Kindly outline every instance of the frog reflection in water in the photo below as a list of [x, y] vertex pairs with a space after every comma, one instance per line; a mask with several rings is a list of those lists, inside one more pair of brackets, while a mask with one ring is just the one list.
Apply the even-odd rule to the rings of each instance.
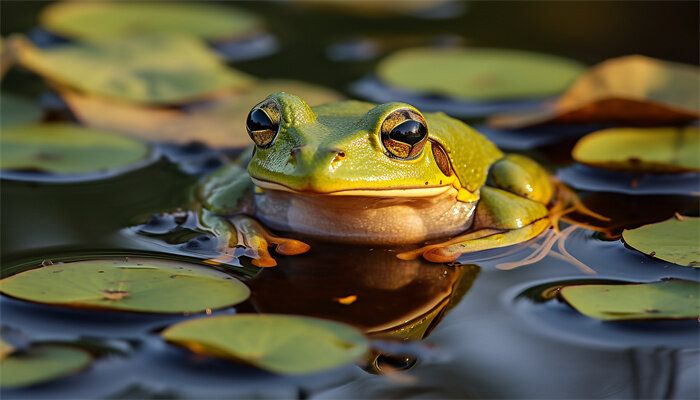
[[398, 254], [401, 259], [423, 258], [435, 262], [450, 262], [465, 253], [520, 243], [538, 235], [551, 225], [549, 205], [555, 202], [561, 210], [566, 202], [552, 200], [556, 190], [547, 172], [533, 160], [520, 155], [505, 155], [483, 136], [465, 124], [442, 113], [422, 113], [411, 105], [395, 102], [377, 105], [358, 101], [347, 101], [311, 107], [293, 94], [275, 93], [254, 107], [248, 116], [247, 130], [255, 145], [252, 157], [248, 154], [213, 174], [199, 189], [202, 205], [200, 223], [221, 239], [221, 255], [210, 262], [224, 262], [233, 256], [233, 249], [242, 245], [256, 266], [275, 266], [276, 262], [267, 249], [274, 244], [278, 253], [288, 255], [304, 253], [310, 248], [304, 242], [271, 234], [265, 227], [322, 241], [358, 244], [387, 245], [415, 244], [416, 249]]

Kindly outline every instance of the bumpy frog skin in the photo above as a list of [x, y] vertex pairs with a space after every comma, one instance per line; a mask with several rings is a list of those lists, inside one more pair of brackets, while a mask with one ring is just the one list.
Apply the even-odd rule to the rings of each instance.
[[442, 113], [424, 113], [405, 103], [374, 104], [352, 101], [310, 107], [297, 96], [276, 92], [254, 107], [249, 115], [247, 129], [255, 144], [252, 158], [244, 156], [212, 175], [199, 189], [203, 207], [200, 214], [201, 223], [223, 240], [221, 261], [233, 256], [233, 247], [242, 246], [258, 266], [276, 265], [267, 248], [275, 243], [278, 254], [300, 254], [310, 249], [304, 242], [273, 236], [263, 226], [324, 241], [392, 245], [436, 243], [397, 255], [403, 260], [423, 256], [433, 262], [450, 262], [464, 253], [515, 244], [534, 237], [550, 226], [547, 207], [554, 191], [547, 172], [531, 159], [518, 155], [505, 155], [483, 136], [465, 124]]

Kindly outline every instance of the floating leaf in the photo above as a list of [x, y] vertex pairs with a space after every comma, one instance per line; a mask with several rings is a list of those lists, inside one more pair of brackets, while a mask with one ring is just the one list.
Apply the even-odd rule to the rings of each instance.
[[149, 259], [131, 259], [127, 261], [103, 260], [84, 261], [53, 265], [27, 271], [2, 279], [0, 292], [24, 300], [71, 307], [158, 313], [193, 313], [232, 306], [248, 298], [250, 291], [244, 284], [222, 273], [200, 266], [172, 261]]
[[63, 2], [55, 3], [45, 8], [40, 15], [40, 26], [63, 37], [88, 41], [105, 38], [147, 33], [181, 33], [209, 40], [242, 38], [249, 35], [261, 26], [261, 19], [248, 12], [231, 7], [202, 3], [170, 2], [145, 2], [102, 1], [98, 2]]
[[[442, 7], [453, 6], [448, 9], [451, 16], [457, 15], [462, 11], [461, 2], [453, 0], [414, 0], [403, 2], [398, 7], [395, 0], [375, 0], [371, 1], [337, 0], [330, 1], [324, 0], [296, 0], [297, 5], [338, 12], [346, 15], [350, 14], [366, 17], [383, 17], [399, 15], [409, 15], [422, 16], [438, 10]], [[443, 16], [439, 12], [437, 16]]]
[[625, 230], [621, 233], [626, 244], [643, 253], [662, 260], [685, 266], [700, 267], [700, 217], [679, 216], [657, 223], [646, 225], [635, 229]]
[[3, 92], [0, 96], [0, 125], [4, 128], [15, 125], [38, 121], [43, 116], [43, 111], [39, 105], [31, 101], [12, 94]]
[[694, 171], [700, 171], [700, 128], [694, 127], [685, 127], [677, 128], [668, 127], [664, 128], [616, 128], [603, 130], [590, 134], [579, 140], [572, 152], [573, 158], [578, 162], [600, 168], [615, 170], [641, 172], [672, 173]]
[[36, 345], [26, 351], [13, 353], [0, 361], [0, 387], [7, 388], [15, 388], [33, 385], [50, 381], [73, 374], [87, 367], [92, 361], [91, 355], [83, 350], [66, 346], [50, 345]]
[[246, 75], [224, 65], [211, 50], [194, 38], [176, 35], [150, 35], [133, 37], [100, 39], [89, 43], [62, 45], [43, 50], [36, 48], [25, 40], [19, 46], [19, 63], [51, 81], [82, 91], [116, 99], [140, 103], [157, 104], [183, 103], [203, 98], [217, 92], [244, 88], [252, 84], [252, 79]]
[[185, 110], [152, 107], [146, 108], [96, 97], [83, 95], [72, 91], [63, 91], [62, 96], [78, 119], [85, 124], [101, 129], [108, 129], [135, 135], [148, 140], [184, 143], [199, 141], [213, 147], [243, 147], [252, 143], [245, 130], [245, 119], [251, 108], [271, 93], [283, 91], [293, 93], [303, 98], [310, 106], [342, 100], [342, 95], [327, 88], [296, 81], [282, 80], [267, 80], [260, 82], [249, 90], [218, 99], [200, 108]]
[[696, 66], [663, 61], [643, 56], [633, 55], [608, 60], [592, 67], [573, 84], [558, 100], [535, 112], [531, 111], [521, 114], [506, 114], [493, 117], [489, 122], [492, 126], [507, 129], [513, 129], [542, 124], [568, 124], [609, 123], [638, 126], [651, 125], [675, 125], [695, 120], [700, 117], [700, 69]]
[[70, 174], [100, 172], [130, 166], [144, 159], [148, 153], [148, 148], [145, 144], [133, 139], [81, 127], [76, 125], [59, 123], [22, 125], [4, 129], [0, 138], [0, 170], [35, 170], [53, 173]]
[[393, 86], [427, 94], [435, 94], [452, 98], [487, 101], [511, 99], [525, 99], [552, 96], [557, 95], [566, 89], [583, 70], [583, 66], [575, 61], [553, 56], [514, 50], [483, 48], [415, 48], [397, 52], [383, 60], [377, 67], [377, 74], [381, 80]]
[[300, 374], [316, 372], [331, 369], [355, 361], [366, 353], [368, 345], [364, 336], [353, 328], [339, 323], [320, 319], [287, 315], [267, 315], [242, 314], [227, 316], [205, 318], [183, 322], [170, 327], [163, 332], [162, 336], [167, 340], [190, 349], [195, 352], [249, 363], [263, 369], [282, 374]]
[[678, 280], [671, 280], [648, 284], [607, 285], [580, 285], [568, 286], [561, 289], [560, 294], [567, 302], [580, 312], [590, 317], [607, 321], [624, 320], [657, 319], [687, 319], [700, 317], [700, 301], [698, 297], [700, 286], [697, 282]]

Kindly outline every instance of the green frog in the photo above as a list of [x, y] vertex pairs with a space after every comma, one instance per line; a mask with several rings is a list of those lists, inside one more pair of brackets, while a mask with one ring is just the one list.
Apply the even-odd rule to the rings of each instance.
[[199, 188], [201, 225], [220, 239], [221, 256], [209, 261], [215, 263], [231, 260], [235, 248], [242, 246], [255, 265], [262, 267], [277, 265], [268, 248], [274, 245], [277, 253], [291, 255], [307, 252], [310, 247], [302, 241], [273, 234], [267, 229], [324, 241], [372, 245], [415, 245], [415, 249], [397, 254], [402, 259], [424, 258], [433, 262], [452, 262], [464, 253], [512, 245], [533, 238], [551, 226], [551, 207], [557, 190], [547, 171], [533, 160], [521, 155], [505, 155], [492, 143], [466, 124], [443, 113], [423, 113], [407, 103], [393, 102], [378, 105], [357, 101], [347, 101], [311, 107], [298, 97], [287, 93], [274, 93], [252, 108], [247, 118], [246, 128], [255, 148], [214, 173]]

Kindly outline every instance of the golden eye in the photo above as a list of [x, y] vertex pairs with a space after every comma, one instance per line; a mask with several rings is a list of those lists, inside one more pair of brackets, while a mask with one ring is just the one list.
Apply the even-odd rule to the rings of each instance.
[[248, 115], [246, 122], [246, 128], [249, 135], [258, 147], [263, 148], [267, 148], [273, 144], [279, 132], [280, 124], [280, 112], [277, 103], [272, 99], [267, 99], [260, 103], [253, 108]]
[[387, 116], [382, 124], [380, 133], [382, 143], [388, 152], [395, 157], [405, 159], [411, 159], [416, 157], [421, 154], [423, 148], [428, 139], [428, 132], [426, 123], [421, 114], [413, 110], [407, 109], [399, 109], [392, 112]]

